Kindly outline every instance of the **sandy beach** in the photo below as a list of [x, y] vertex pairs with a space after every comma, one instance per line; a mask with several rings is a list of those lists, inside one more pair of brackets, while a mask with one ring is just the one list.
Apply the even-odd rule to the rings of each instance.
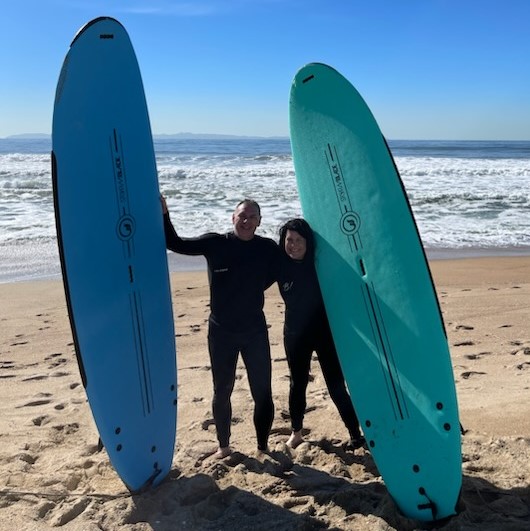
[[462, 512], [449, 520], [429, 526], [403, 517], [396, 508], [368, 451], [345, 452], [346, 431], [327, 393], [317, 361], [313, 361], [306, 419], [306, 441], [294, 451], [285, 445], [290, 429], [287, 409], [288, 371], [282, 344], [283, 305], [275, 285], [267, 292], [266, 311], [272, 348], [274, 398], [276, 411], [270, 442], [270, 456], [256, 456], [252, 409], [245, 369], [240, 362], [233, 400], [232, 456], [220, 461], [210, 455], [216, 444], [211, 408], [211, 376], [206, 346], [208, 291], [206, 271], [171, 274], [178, 353], [178, 431], [172, 471], [160, 487], [144, 494], [131, 496], [113, 469], [104, 451], [98, 451], [98, 437], [78, 370], [61, 281], [0, 284], [0, 530], [38, 531], [56, 528], [84, 531], [151, 530], [398, 530], [434, 529], [457, 530], [530, 530], [530, 256], [431, 261], [431, 267], [447, 329], [463, 427], [463, 475]]

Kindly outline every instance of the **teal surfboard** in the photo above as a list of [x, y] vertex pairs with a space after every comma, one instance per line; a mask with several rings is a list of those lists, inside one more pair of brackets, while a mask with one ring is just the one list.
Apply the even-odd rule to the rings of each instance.
[[147, 109], [140, 72], [131, 42], [123, 26], [112, 18], [99, 18], [85, 25], [74, 38], [63, 64], [57, 87], [53, 118], [52, 141], [52, 170], [57, 232], [66, 297], [79, 366], [91, 409], [103, 444], [116, 471], [131, 491], [138, 491], [161, 482], [170, 470], [173, 457], [176, 428], [176, 355], [169, 280], [155, 158]]
[[355, 88], [335, 70], [323, 64], [308, 64], [296, 74], [290, 94], [290, 129], [293, 157], [303, 214], [316, 232], [316, 266], [334, 338], [347, 384], [371, 453], [392, 497], [406, 516], [424, 521], [440, 519], [455, 514], [462, 482], [460, 427], [454, 379], [446, 335], [427, 260], [403, 185], [385, 140], [371, 112]]

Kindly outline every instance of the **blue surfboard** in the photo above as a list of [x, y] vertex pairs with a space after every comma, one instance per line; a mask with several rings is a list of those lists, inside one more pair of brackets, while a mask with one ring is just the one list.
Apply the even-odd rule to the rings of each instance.
[[120, 23], [110, 18], [99, 18], [87, 24], [76, 35], [65, 58], [58, 82], [54, 107], [52, 137], [52, 170], [57, 233], [67, 305], [82, 379], [100, 436], [112, 464], [127, 487], [135, 492], [160, 483], [170, 470], [173, 457], [176, 428], [176, 351], [169, 279], [155, 158], [148, 114], [139, 68], [128, 34]]
[[371, 452], [390, 494], [406, 516], [425, 521], [440, 519], [455, 514], [462, 482], [460, 426], [452, 366], [443, 321], [425, 254], [405, 191], [387, 144], [371, 112], [355, 88], [338, 72], [324, 64], [308, 64], [296, 74], [290, 93], [290, 130], [294, 164], [303, 212], [316, 234], [316, 266], [334, 338], [347, 384]]

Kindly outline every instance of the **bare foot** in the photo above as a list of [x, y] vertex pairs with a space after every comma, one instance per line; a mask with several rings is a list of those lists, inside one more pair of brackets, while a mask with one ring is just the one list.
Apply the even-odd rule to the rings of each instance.
[[286, 444], [291, 448], [295, 449], [297, 447], [303, 442], [303, 439], [301, 430], [299, 431], [293, 431]]
[[261, 462], [263, 462], [268, 456], [269, 458], [269, 449], [268, 447], [264, 449], [257, 448], [254, 454], [253, 454], [255, 458], [256, 459]]
[[215, 452], [214, 457], [218, 459], [222, 459], [229, 456], [232, 452], [231, 448], [229, 446], [225, 447], [219, 447], [217, 451]]

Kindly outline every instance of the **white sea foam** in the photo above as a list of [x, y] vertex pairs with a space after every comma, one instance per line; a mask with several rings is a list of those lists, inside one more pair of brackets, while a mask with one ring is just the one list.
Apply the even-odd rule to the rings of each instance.
[[[461, 252], [471, 249], [489, 249], [496, 253], [530, 248], [530, 143], [446, 143], [398, 142], [391, 144], [424, 244], [428, 250], [445, 249]], [[160, 188], [166, 197], [175, 227], [183, 236], [194, 236], [211, 231], [223, 232], [231, 229], [231, 214], [236, 203], [245, 196], [256, 199], [262, 207], [263, 220], [259, 232], [276, 239], [279, 226], [287, 219], [301, 213], [289, 143], [286, 139], [243, 140], [222, 141], [184, 141], [168, 140], [155, 142]], [[50, 154], [50, 146], [44, 142], [18, 141], [16, 150], [0, 138], [0, 281], [35, 275], [58, 274]]]

